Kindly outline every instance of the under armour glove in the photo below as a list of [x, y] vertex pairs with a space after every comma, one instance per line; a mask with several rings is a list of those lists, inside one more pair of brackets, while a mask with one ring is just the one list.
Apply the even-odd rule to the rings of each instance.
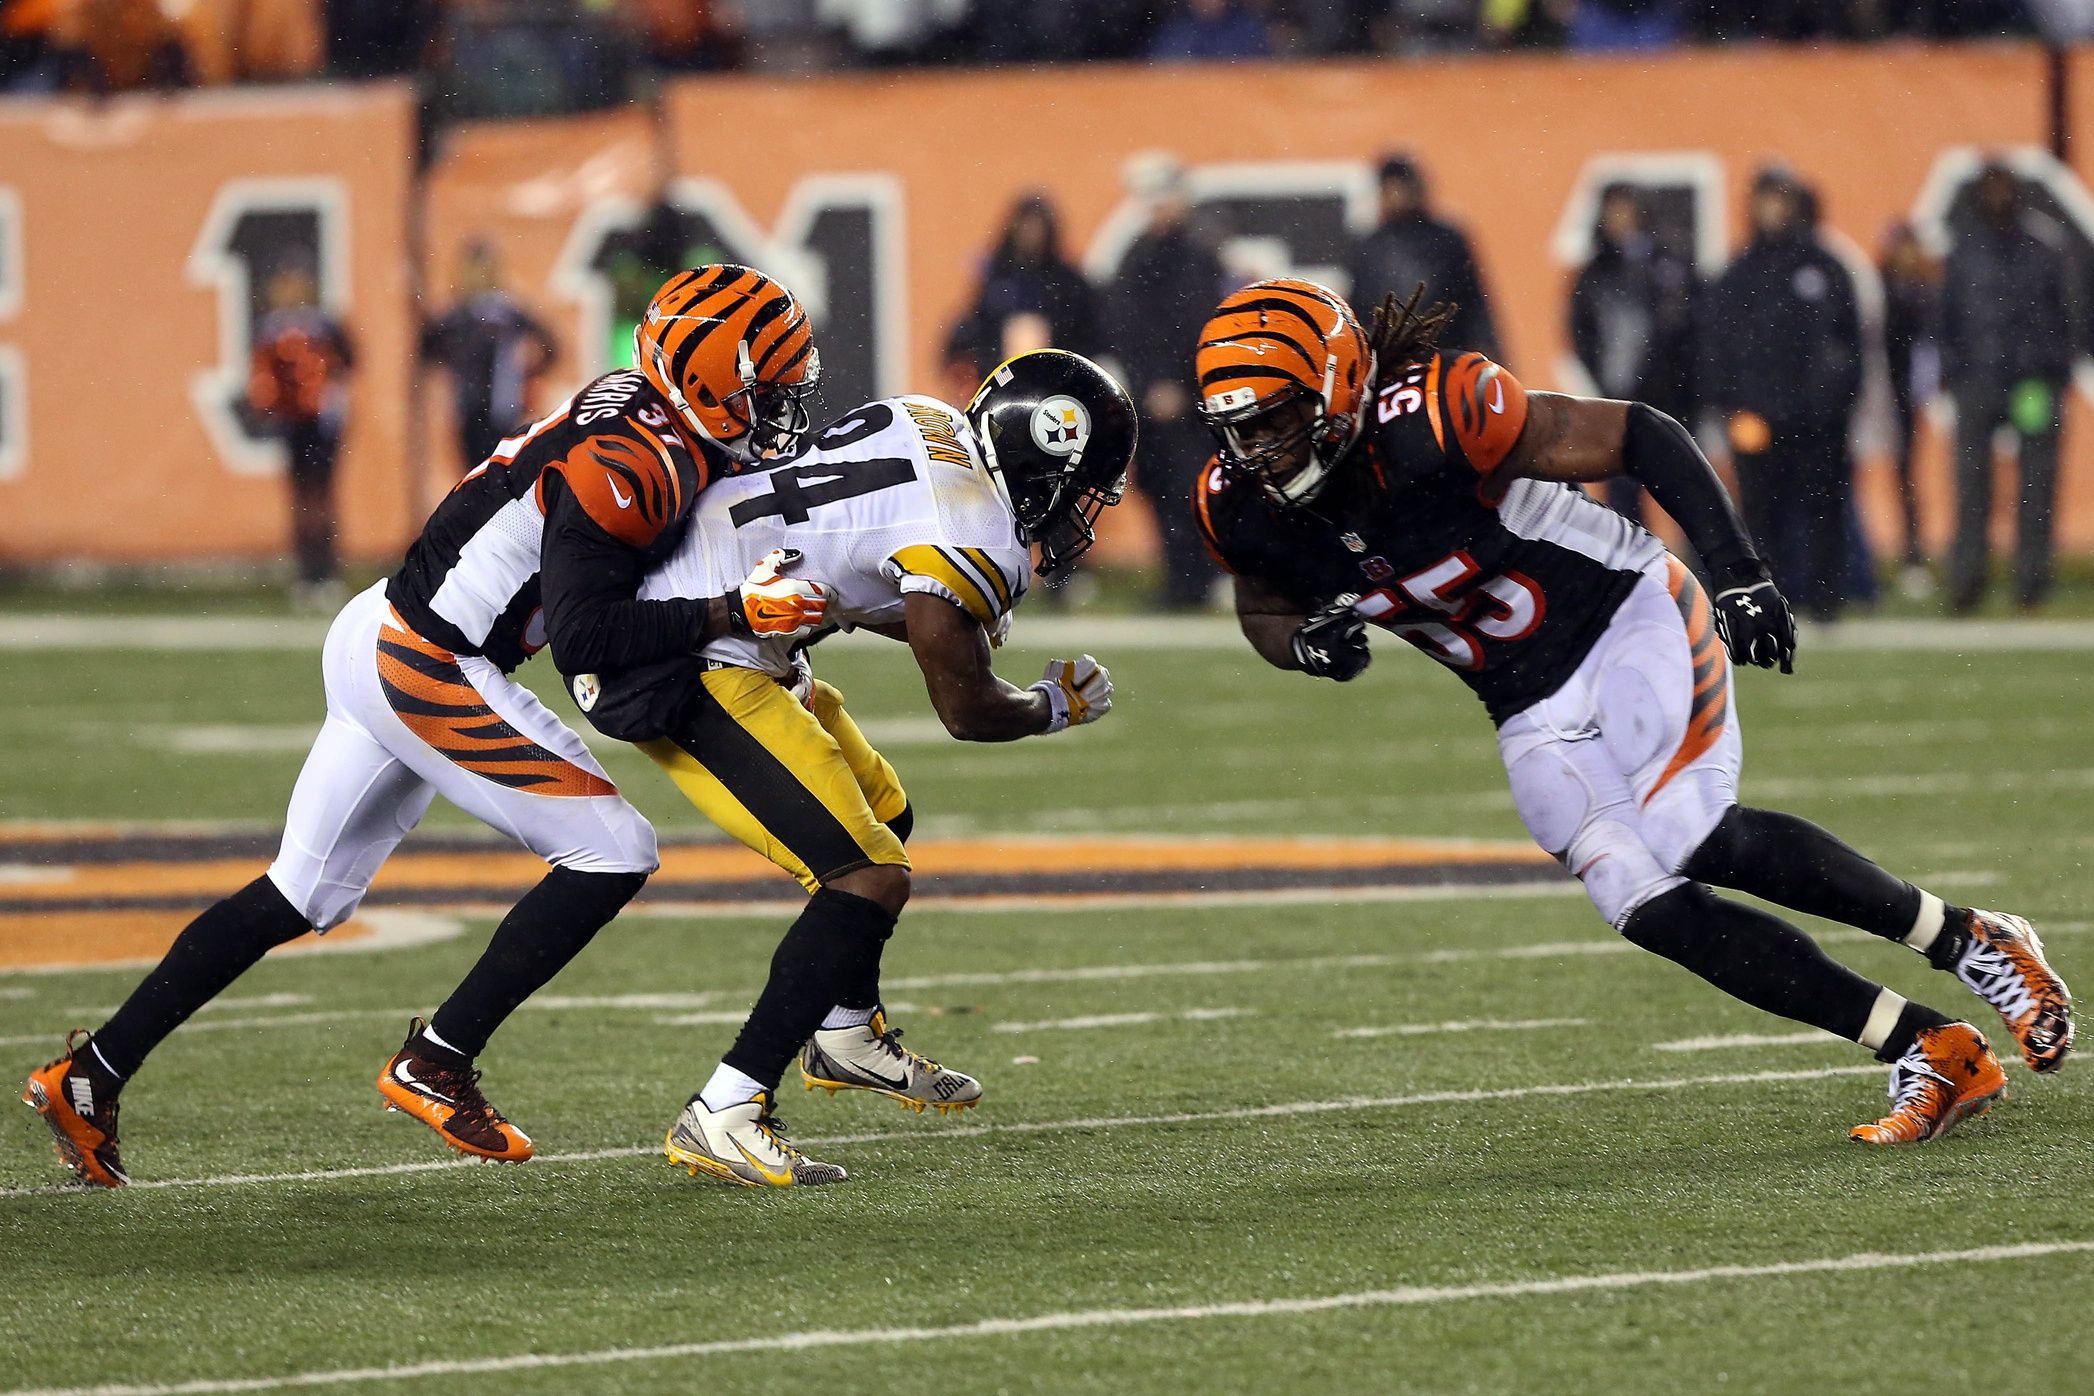
[[1793, 659], [1797, 644], [1795, 623], [1789, 605], [1771, 579], [1746, 580], [1718, 591], [1712, 604], [1717, 632], [1734, 662], [1768, 668], [1778, 664], [1782, 673], [1793, 673]]
[[1042, 679], [1029, 688], [1046, 696], [1050, 710], [1050, 721], [1043, 734], [1050, 734], [1100, 719], [1111, 710], [1113, 685], [1108, 671], [1091, 656], [1084, 655], [1073, 661], [1057, 660], [1048, 662]]
[[739, 636], [766, 639], [802, 639], [825, 623], [830, 591], [820, 583], [783, 576], [784, 570], [797, 564], [803, 556], [798, 549], [774, 548], [765, 555], [726, 600], [731, 631]]
[[1366, 622], [1352, 609], [1358, 598], [1347, 593], [1324, 606], [1304, 621], [1291, 638], [1291, 654], [1298, 668], [1309, 675], [1345, 682], [1356, 678], [1368, 668], [1372, 658], [1365, 632]]

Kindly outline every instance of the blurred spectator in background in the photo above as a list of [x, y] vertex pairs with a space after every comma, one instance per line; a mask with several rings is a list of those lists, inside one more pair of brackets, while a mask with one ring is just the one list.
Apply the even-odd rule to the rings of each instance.
[[2018, 439], [2020, 485], [2014, 577], [2014, 600], [2025, 609], [2044, 602], [2052, 585], [2053, 529], [2063, 391], [2071, 373], [2081, 292], [2055, 229], [2024, 208], [2019, 178], [2003, 165], [1991, 164], [1978, 175], [1975, 194], [1976, 219], [1956, 234], [1943, 277], [1941, 339], [1944, 379], [1957, 407], [1956, 530], [1948, 567], [1948, 602], [1960, 614], [1975, 608], [1988, 585], [1995, 433], [2004, 426]]
[[346, 376], [353, 364], [353, 351], [344, 329], [319, 306], [314, 272], [294, 263], [271, 273], [265, 291], [266, 312], [255, 327], [249, 379], [248, 405], [253, 414], [281, 434], [286, 446], [291, 496], [293, 545], [297, 572], [295, 598], [302, 609], [329, 610], [342, 599], [335, 548], [336, 519], [333, 480], [347, 407]]
[[1356, 244], [1350, 263], [1351, 299], [1363, 317], [1370, 318], [1387, 294], [1407, 301], [1421, 282], [1425, 287], [1424, 303], [1451, 302], [1459, 308], [1439, 341], [1447, 351], [1475, 350], [1502, 362], [1502, 353], [1476, 262], [1467, 236], [1459, 227], [1432, 216], [1424, 174], [1407, 154], [1392, 154], [1384, 159], [1379, 170], [1379, 225]]
[[1211, 242], [1193, 222], [1190, 192], [1183, 169], [1169, 156], [1150, 153], [1128, 162], [1128, 192], [1149, 204], [1148, 226], [1128, 249], [1106, 291], [1112, 348], [1138, 409], [1140, 429], [1134, 483], [1151, 501], [1162, 537], [1165, 575], [1160, 600], [1169, 610], [1204, 607], [1219, 574], [1191, 517], [1192, 488], [1212, 446], [1194, 411], [1193, 385], [1186, 371], [1202, 325], [1225, 290], [1223, 266]]
[[329, 71], [339, 76], [361, 78], [395, 76], [412, 72], [430, 56], [431, 43], [445, 18], [446, 5], [436, 0], [324, 0]]
[[491, 242], [477, 241], [467, 246], [460, 278], [461, 298], [446, 314], [424, 327], [421, 342], [422, 358], [445, 366], [451, 376], [456, 427], [462, 470], [469, 471], [491, 454], [500, 441], [530, 417], [529, 389], [533, 380], [546, 371], [557, 357], [557, 345], [549, 331], [502, 286], [498, 254]]
[[653, 67], [675, 73], [724, 70], [739, 67], [744, 56], [740, 6], [720, 0], [619, 0], [624, 20], [642, 36], [646, 58]]
[[1753, 180], [1751, 241], [1714, 285], [1704, 324], [1703, 396], [1726, 420], [1746, 519], [1781, 588], [1814, 618], [1830, 621], [1840, 612], [1852, 474], [1846, 434], [1861, 388], [1863, 356], [1854, 281], [1844, 267], [1813, 235], [1810, 194], [1790, 172], [1769, 166]]
[[1673, 47], [1685, 41], [1688, 35], [1682, 0], [1557, 0], [1556, 7], [1565, 19], [1568, 46], [1585, 51], [1646, 51]]
[[1030, 348], [1057, 347], [1095, 358], [1102, 350], [1101, 316], [1096, 291], [1063, 253], [1057, 213], [1044, 193], [1021, 196], [1010, 213], [987, 262], [975, 301], [949, 335], [946, 359], [955, 381], [965, 381], [964, 399], [986, 373], [1004, 358]]
[[1878, 264], [1885, 295], [1883, 336], [1893, 409], [1892, 454], [1900, 503], [1902, 584], [1908, 595], [1919, 598], [1931, 591], [1924, 552], [1914, 462], [1920, 411], [1939, 390], [1939, 354], [1936, 340], [1940, 290], [1938, 271], [1911, 225], [1899, 221], [1888, 230]]
[[942, 52], [942, 40], [966, 18], [970, 0], [817, 0], [816, 12], [822, 22], [838, 30], [851, 51], [864, 63], [880, 67], [930, 60]]
[[[1647, 229], [1641, 196], [1632, 185], [1613, 185], [1602, 193], [1593, 254], [1575, 279], [1568, 308], [1572, 349], [1601, 396], [1643, 402], [1684, 422], [1692, 422], [1696, 411], [1694, 375], [1696, 277], [1689, 262], [1661, 247]], [[1607, 503], [1631, 518], [1642, 522], [1642, 489], [1633, 479], [1621, 475], [1606, 484]]]
[[100, 96], [146, 90], [163, 90], [190, 86], [195, 78], [180, 32], [155, 0], [81, 0], [56, 18], [49, 30], [58, 87], [69, 92]]
[[631, 367], [634, 330], [649, 301], [669, 277], [684, 269], [734, 259], [708, 235], [704, 223], [672, 202], [669, 185], [665, 180], [639, 223], [611, 238], [606, 244], [604, 270], [612, 288], [612, 311], [608, 344], [584, 347], [586, 372], [600, 371], [590, 365], [600, 363], [606, 368]]
[[56, 82], [51, 57], [51, 33], [65, 0], [0, 0], [0, 90], [24, 93], [46, 90]]
[[1155, 62], [1187, 62], [1243, 60], [1269, 57], [1273, 51], [1272, 36], [1265, 16], [1242, 0], [1177, 0], [1172, 10], [1150, 37], [1146, 57]]

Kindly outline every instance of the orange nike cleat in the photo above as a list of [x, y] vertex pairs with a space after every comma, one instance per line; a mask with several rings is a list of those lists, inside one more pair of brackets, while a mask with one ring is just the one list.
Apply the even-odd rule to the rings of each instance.
[[2015, 1039], [2030, 1070], [2041, 1073], [2057, 1070], [2070, 1053], [2074, 1032], [2069, 991], [2044, 958], [2042, 942], [2026, 918], [1974, 908], [1971, 912], [1970, 941], [1951, 967], [1958, 978], [1999, 1012]]
[[525, 1162], [535, 1154], [531, 1139], [513, 1125], [486, 1099], [479, 1087], [481, 1072], [475, 1068], [442, 1065], [419, 1053], [415, 1040], [426, 1023], [414, 1018], [406, 1044], [388, 1062], [377, 1079], [378, 1089], [388, 1109], [408, 1114], [433, 1129], [446, 1144], [463, 1154], [505, 1162]]
[[106, 1086], [97, 1093], [92, 1074], [74, 1063], [90, 1039], [84, 1030], [76, 1029], [67, 1038], [67, 1053], [30, 1075], [21, 1099], [38, 1113], [51, 1130], [59, 1157], [81, 1182], [108, 1189], [126, 1186], [130, 1181], [123, 1169], [118, 1146], [118, 1103], [116, 1090]]
[[1863, 1143], [1881, 1145], [1922, 1143], [1937, 1139], [1966, 1119], [1983, 1114], [2006, 1093], [2006, 1074], [1984, 1037], [1971, 1025], [1959, 1022], [1921, 1031], [1906, 1054], [1892, 1066], [1889, 1090], [1894, 1109], [1884, 1118], [1853, 1128], [1849, 1137]]

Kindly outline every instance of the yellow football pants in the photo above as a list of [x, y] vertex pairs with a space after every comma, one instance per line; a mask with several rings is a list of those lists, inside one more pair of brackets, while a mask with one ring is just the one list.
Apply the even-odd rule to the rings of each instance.
[[832, 879], [870, 865], [909, 867], [907, 854], [888, 822], [901, 816], [909, 803], [892, 766], [869, 745], [833, 686], [816, 680], [811, 701], [804, 705], [770, 676], [751, 669], [720, 668], [702, 675], [703, 694], [692, 705], [690, 718], [675, 736], [641, 744], [697, 809], [726, 832], [793, 875], [811, 894]]

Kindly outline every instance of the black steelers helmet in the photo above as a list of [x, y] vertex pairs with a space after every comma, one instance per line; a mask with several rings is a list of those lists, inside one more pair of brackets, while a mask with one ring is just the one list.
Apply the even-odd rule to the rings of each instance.
[[982, 446], [989, 469], [1001, 479], [1022, 537], [1039, 548], [1038, 574], [1053, 584], [1095, 540], [1093, 525], [1104, 508], [1121, 501], [1136, 445], [1137, 419], [1129, 394], [1110, 374], [1080, 355], [1054, 348], [1015, 355], [990, 372], [964, 411]]

